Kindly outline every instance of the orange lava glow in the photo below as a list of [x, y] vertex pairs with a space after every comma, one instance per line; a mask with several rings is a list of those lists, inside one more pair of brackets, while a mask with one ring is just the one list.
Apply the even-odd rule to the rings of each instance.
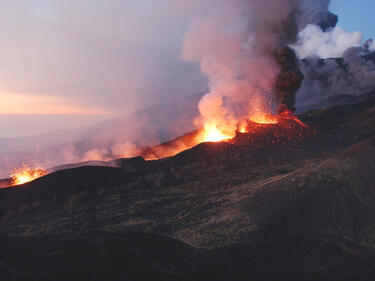
[[34, 180], [43, 176], [47, 174], [47, 172], [42, 169], [38, 168], [36, 169], [32, 169], [28, 167], [24, 164], [21, 168], [17, 169], [15, 169], [11, 175], [12, 185], [12, 186], [16, 185], [20, 185]]
[[214, 125], [209, 124], [204, 126], [204, 129], [201, 136], [199, 136], [199, 138], [198, 142], [219, 142], [231, 139], [236, 136], [235, 135], [227, 134], [223, 132]]
[[201, 143], [208, 142], [229, 142], [236, 137], [237, 133], [248, 134], [253, 130], [259, 130], [263, 127], [267, 130], [270, 125], [276, 125], [282, 127], [286, 124], [283, 120], [292, 120], [300, 125], [304, 127], [308, 127], [291, 112], [285, 112], [274, 115], [260, 112], [257, 114], [253, 114], [241, 120], [233, 122], [230, 122], [223, 124], [216, 120], [204, 124], [202, 128], [173, 140], [157, 146], [145, 149], [141, 152], [141, 156], [146, 160], [155, 160], [173, 156], [183, 151], [191, 148]]
[[300, 120], [298, 120], [300, 119], [291, 112], [289, 111], [284, 111], [283, 113], [282, 111], [279, 115], [281, 119], [293, 120], [293, 121], [306, 128], [309, 126], [307, 125]]
[[279, 121], [277, 117], [273, 115], [263, 115], [259, 114], [259, 115], [252, 116], [248, 119], [250, 119], [250, 121], [260, 124], [278, 124], [279, 122]]
[[239, 126], [238, 129], [239, 132], [242, 133], [248, 133], [247, 126], [247, 122], [243, 121], [242, 121]]

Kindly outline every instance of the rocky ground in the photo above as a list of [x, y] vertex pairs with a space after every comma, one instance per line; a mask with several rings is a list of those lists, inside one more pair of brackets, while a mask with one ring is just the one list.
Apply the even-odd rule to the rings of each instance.
[[375, 259], [375, 92], [371, 91], [352, 99], [349, 103], [304, 113], [299, 117], [310, 126], [305, 128], [288, 119], [277, 125], [254, 126], [249, 134], [240, 134], [229, 143], [204, 143], [170, 158], [154, 161], [145, 161], [141, 158], [115, 160], [118, 167], [80, 167], [58, 171], [23, 186], [0, 189], [0, 274], [6, 280], [373, 280]]

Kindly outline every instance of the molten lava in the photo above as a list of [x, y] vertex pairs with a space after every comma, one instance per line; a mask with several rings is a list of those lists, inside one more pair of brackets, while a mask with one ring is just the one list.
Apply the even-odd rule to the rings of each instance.
[[11, 175], [11, 180], [12, 186], [16, 185], [20, 185], [34, 180], [43, 176], [47, 174], [47, 172], [42, 169], [38, 168], [36, 169], [32, 169], [28, 167], [24, 164], [21, 168], [17, 169], [15, 169]]
[[269, 130], [271, 127], [289, 131], [292, 130], [289, 126], [284, 126], [291, 123], [284, 120], [292, 120], [291, 124], [296, 123], [301, 127], [308, 127], [292, 113], [286, 112], [285, 113], [276, 115], [266, 114], [259, 114], [248, 117], [238, 122], [236, 126], [234, 126], [234, 132], [232, 127], [218, 126], [216, 122], [204, 124], [203, 128], [197, 130], [180, 137], [157, 146], [144, 149], [141, 153], [141, 156], [146, 160], [155, 160], [173, 156], [183, 151], [191, 148], [201, 143], [208, 142], [231, 142], [236, 136], [238, 132], [244, 134], [253, 134], [257, 135], [261, 130]]
[[231, 139], [236, 136], [235, 135], [227, 134], [223, 132], [214, 125], [213, 125], [209, 124], [211, 125], [205, 125], [204, 130], [203, 130], [201, 135], [198, 138], [198, 143], [205, 142], [219, 142]]
[[276, 116], [272, 115], [257, 115], [249, 117], [250, 121], [260, 124], [278, 124], [279, 122], [278, 118]]
[[279, 118], [281, 119], [292, 120], [297, 123], [303, 127], [307, 128], [309, 126], [305, 124], [300, 120], [299, 119], [299, 118], [293, 114], [293, 112], [286, 110], [284, 111], [279, 114]]

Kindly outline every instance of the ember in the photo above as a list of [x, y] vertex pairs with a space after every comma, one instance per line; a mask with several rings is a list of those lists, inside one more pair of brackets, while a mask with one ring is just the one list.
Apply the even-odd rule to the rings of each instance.
[[39, 168], [34, 169], [30, 168], [25, 165], [18, 169], [15, 169], [11, 175], [11, 178], [12, 186], [16, 185], [20, 185], [34, 180], [43, 176], [47, 174], [48, 173], [44, 170]]

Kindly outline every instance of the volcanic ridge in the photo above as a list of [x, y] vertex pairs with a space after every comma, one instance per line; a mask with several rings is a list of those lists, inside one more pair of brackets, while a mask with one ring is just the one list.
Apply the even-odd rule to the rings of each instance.
[[[344, 104], [307, 112], [295, 118], [280, 118], [276, 124], [261, 124], [248, 120], [242, 134], [239, 130], [233, 139], [216, 142], [193, 143], [200, 130], [190, 133], [155, 147], [144, 149], [139, 157], [96, 163], [92, 166], [68, 166], [26, 184], [0, 189], [1, 240], [0, 275], [6, 280], [265, 280], [371, 280], [374, 275], [375, 253], [374, 249], [375, 231], [375, 91], [368, 91]], [[174, 155], [184, 144], [187, 149]]]

